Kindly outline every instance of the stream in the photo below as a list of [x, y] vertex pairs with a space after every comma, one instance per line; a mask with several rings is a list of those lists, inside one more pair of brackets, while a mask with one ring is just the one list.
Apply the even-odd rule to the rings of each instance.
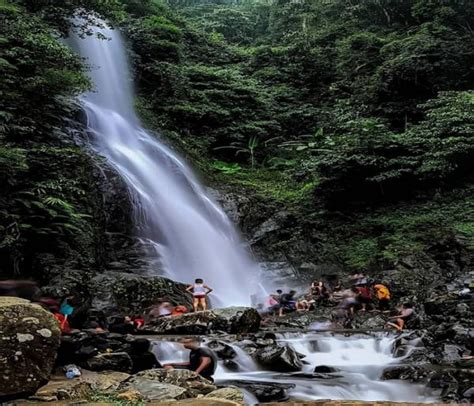
[[[292, 386], [286, 390], [289, 399], [312, 400], [322, 399], [341, 400], [385, 401], [429, 403], [437, 402], [437, 393], [424, 385], [398, 380], [381, 380], [383, 369], [397, 365], [403, 365], [403, 361], [410, 353], [397, 359], [393, 355], [394, 342], [398, 337], [386, 333], [346, 335], [329, 333], [287, 333], [280, 334], [277, 343], [291, 347], [303, 356], [306, 363], [301, 372], [291, 373], [283, 373], [264, 370], [242, 349], [242, 342], [228, 342], [236, 352], [236, 356], [233, 360], [238, 366], [238, 371], [229, 371], [220, 359], [214, 378], [218, 385], [235, 385], [243, 389], [247, 404], [257, 404], [258, 400], [249, 388], [250, 383], [268, 383], [273, 385]], [[178, 342], [156, 340], [153, 346], [154, 355], [163, 363], [170, 363], [187, 361], [188, 354]], [[313, 374], [314, 368], [322, 365], [334, 368], [336, 372], [321, 374]]]

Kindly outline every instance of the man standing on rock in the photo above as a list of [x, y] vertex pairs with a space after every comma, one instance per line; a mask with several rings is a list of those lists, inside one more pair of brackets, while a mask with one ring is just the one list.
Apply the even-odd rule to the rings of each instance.
[[193, 337], [181, 339], [180, 342], [184, 347], [184, 348], [190, 350], [189, 358], [189, 362], [169, 365], [164, 366], [165, 369], [171, 369], [175, 367], [184, 367], [189, 370], [194, 371], [209, 381], [213, 382], [213, 376], [217, 367], [217, 356], [214, 351], [206, 347], [201, 347], [199, 338]]

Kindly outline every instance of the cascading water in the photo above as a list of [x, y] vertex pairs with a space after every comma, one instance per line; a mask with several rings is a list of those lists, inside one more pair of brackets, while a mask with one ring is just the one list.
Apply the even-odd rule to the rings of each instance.
[[96, 91], [85, 94], [82, 99], [87, 116], [89, 132], [93, 134], [93, 148], [113, 166], [127, 183], [132, 197], [138, 237], [149, 242], [159, 254], [161, 274], [182, 282], [191, 282], [200, 277], [215, 290], [213, 302], [223, 305], [241, 305], [250, 303], [250, 295], [256, 291], [259, 268], [251, 259], [232, 224], [222, 210], [209, 196], [184, 161], [162, 143], [142, 128], [132, 106], [133, 96], [130, 84], [128, 67], [123, 44], [119, 32], [108, 28], [98, 30], [109, 40], [100, 39], [94, 36], [84, 38], [74, 37], [74, 46], [92, 67], [90, 74]]
[[[299, 373], [279, 373], [261, 369], [246, 352], [239, 348], [239, 343], [230, 344], [237, 354], [233, 361], [239, 368], [237, 372], [228, 370], [221, 361], [214, 377], [217, 383], [225, 385], [231, 384], [250, 389], [244, 382], [253, 382], [289, 385], [295, 386], [286, 392], [291, 399], [311, 400], [322, 399], [380, 401], [400, 401], [426, 403], [437, 401], [435, 394], [423, 385], [397, 380], [380, 380], [384, 369], [391, 366], [403, 364], [403, 358], [395, 358], [392, 353], [396, 336], [376, 335], [372, 336], [362, 335], [347, 336], [317, 333], [313, 334], [296, 334], [284, 336], [278, 340], [281, 345], [287, 345], [305, 356], [303, 360], [307, 363]], [[179, 344], [156, 342], [156, 346], [160, 349], [155, 353], [160, 361], [164, 359], [178, 362], [186, 360], [186, 355], [180, 352], [169, 352], [170, 348], [179, 348]], [[335, 368], [336, 372], [323, 375], [313, 374], [314, 368], [322, 365]]]

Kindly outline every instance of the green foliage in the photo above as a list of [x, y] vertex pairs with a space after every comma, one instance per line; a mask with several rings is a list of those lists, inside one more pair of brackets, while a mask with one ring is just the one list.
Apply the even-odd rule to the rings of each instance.
[[[262, 197], [311, 220], [321, 217], [317, 228], [328, 240], [321, 249], [350, 268], [361, 269], [394, 262], [406, 254], [427, 250], [429, 237], [453, 235], [472, 240], [472, 208], [467, 204], [470, 187], [463, 198], [426, 203], [435, 193], [448, 194], [451, 187], [469, 185], [472, 179], [473, 125], [474, 43], [474, 7], [470, 2], [410, 0], [325, 1], [243, 0], [98, 0], [48, 1], [16, 0], [0, 7], [4, 24], [0, 28], [1, 107], [0, 112], [0, 259], [10, 270], [29, 269], [38, 253], [49, 252], [87, 266], [97, 261], [96, 246], [100, 216], [90, 159], [71, 144], [63, 122], [77, 113], [72, 98], [89, 87], [83, 62], [57, 40], [72, 28], [91, 35], [99, 14], [121, 28], [126, 35], [139, 94], [138, 109], [147, 124], [159, 130], [211, 177]], [[333, 209], [345, 209], [344, 220], [336, 221]], [[374, 210], [370, 215], [363, 211], [367, 206]], [[75, 13], [83, 19], [70, 21]]]
[[90, 402], [107, 404], [117, 406], [142, 406], [146, 404], [140, 400], [134, 401], [129, 401], [118, 398], [114, 393], [104, 392], [97, 390], [90, 395], [87, 400]]
[[53, 37], [51, 30], [38, 19], [33, 16], [25, 14], [18, 9], [3, 10], [4, 18], [0, 34], [4, 46], [0, 50], [2, 77], [0, 88], [2, 96], [0, 121], [0, 126], [3, 130], [2, 135], [11, 141], [22, 139], [28, 139], [33, 135], [39, 137], [51, 134], [56, 129], [63, 117], [70, 113], [71, 105], [65, 98], [76, 94], [86, 89], [89, 83], [83, 73], [84, 69], [78, 57]]
[[[0, 180], [2, 192], [0, 196], [0, 269], [5, 275], [15, 273], [28, 274], [32, 272], [34, 262], [40, 253], [53, 253], [65, 259], [74, 259], [78, 262], [88, 266], [96, 260], [94, 243], [96, 226], [90, 218], [96, 213], [95, 193], [92, 186], [91, 161], [79, 148], [70, 146], [70, 137], [64, 130], [65, 120], [72, 117], [77, 109], [70, 98], [89, 88], [82, 61], [57, 39], [58, 21], [51, 22], [53, 9], [40, 2], [17, 2], [15, 6], [0, 8], [3, 23], [0, 28], [0, 67], [2, 74], [0, 89], [2, 95], [0, 117]], [[64, 17], [69, 11], [50, 1], [49, 6], [59, 8]]]
[[210, 165], [212, 169], [219, 171], [227, 175], [231, 175], [236, 173], [240, 171], [242, 169], [240, 165], [236, 163], [228, 163], [221, 161], [212, 161]]
[[314, 189], [316, 182], [312, 179], [304, 181], [297, 181], [289, 174], [282, 171], [276, 171], [262, 168], [258, 169], [242, 169], [237, 172], [231, 173], [223, 172], [218, 175], [217, 180], [229, 185], [233, 185], [237, 188], [243, 188], [270, 202], [276, 202], [284, 205], [301, 203], [308, 200]]

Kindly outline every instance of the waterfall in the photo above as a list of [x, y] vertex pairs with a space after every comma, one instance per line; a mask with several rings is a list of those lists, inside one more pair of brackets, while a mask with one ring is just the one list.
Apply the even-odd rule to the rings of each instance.
[[159, 258], [157, 273], [185, 283], [192, 283], [195, 278], [203, 278], [206, 284], [214, 289], [212, 301], [220, 305], [246, 305], [250, 303], [250, 297], [256, 290], [259, 267], [251, 258], [233, 225], [220, 207], [209, 195], [185, 162], [161, 141], [141, 127], [133, 107], [133, 95], [125, 50], [119, 31], [106, 28], [98, 30], [107, 40], [91, 36], [84, 38], [73, 36], [73, 46], [86, 60], [91, 67], [90, 76], [96, 88], [81, 97], [87, 116], [88, 131], [93, 135], [92, 146], [122, 177], [128, 186], [132, 200], [137, 237], [153, 246]]

